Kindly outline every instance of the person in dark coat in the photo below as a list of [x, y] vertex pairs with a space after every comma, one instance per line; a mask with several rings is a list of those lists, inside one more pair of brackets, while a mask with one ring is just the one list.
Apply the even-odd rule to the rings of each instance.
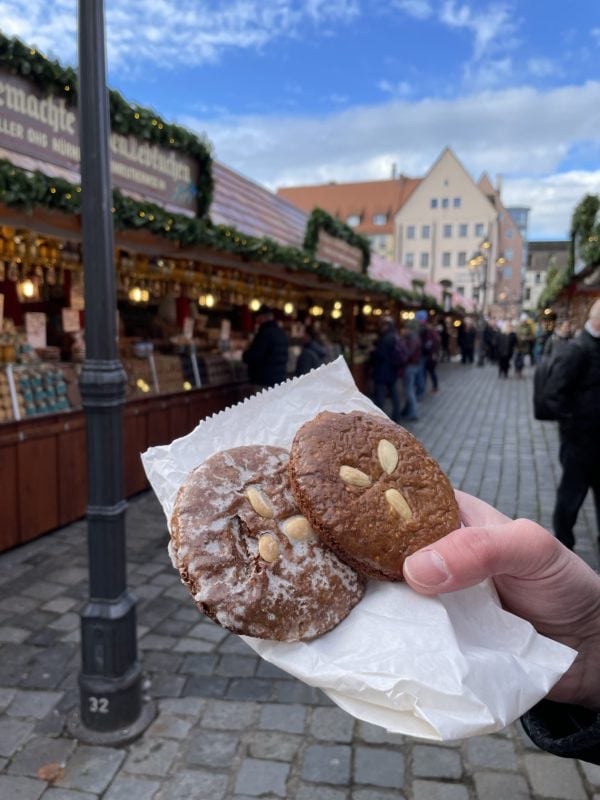
[[598, 299], [590, 309], [589, 316], [582, 333], [557, 351], [545, 389], [547, 401], [559, 423], [560, 445], [560, 461], [563, 471], [558, 488], [553, 516], [553, 525], [556, 537], [571, 550], [575, 543], [573, 530], [579, 511], [590, 487], [593, 493], [600, 546], [600, 303]]
[[499, 378], [508, 378], [508, 374], [511, 361], [517, 340], [517, 336], [512, 329], [512, 325], [508, 322], [497, 338], [497, 347], [499, 374]]
[[470, 319], [465, 319], [459, 328], [458, 333], [458, 344], [461, 355], [461, 362], [464, 364], [474, 364], [474, 354], [477, 330]]
[[271, 309], [263, 305], [255, 315], [255, 320], [258, 326], [256, 333], [250, 345], [243, 353], [243, 360], [247, 364], [250, 382], [261, 388], [271, 387], [286, 380], [289, 349], [289, 344], [287, 335], [277, 322]]
[[392, 317], [382, 317], [379, 326], [379, 334], [370, 357], [370, 363], [374, 387], [374, 403], [383, 410], [388, 393], [392, 403], [392, 419], [397, 422], [400, 418], [400, 400], [398, 388], [399, 366], [395, 354], [398, 335]]
[[298, 357], [295, 374], [298, 376], [305, 374], [312, 370], [320, 366], [326, 362], [327, 350], [321, 342], [318, 334], [314, 327], [310, 326], [305, 328], [303, 339], [303, 347]]

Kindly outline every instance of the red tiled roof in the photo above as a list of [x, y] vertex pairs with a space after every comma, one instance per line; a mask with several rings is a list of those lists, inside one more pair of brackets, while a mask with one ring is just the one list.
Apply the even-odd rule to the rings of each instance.
[[[397, 179], [351, 183], [332, 183], [312, 186], [282, 187], [277, 191], [277, 195], [286, 199], [305, 211], [310, 213], [316, 206], [345, 222], [351, 215], [358, 215], [362, 221], [354, 228], [357, 232], [365, 234], [392, 234], [394, 229], [393, 220], [396, 213], [406, 201], [420, 182], [421, 178], [409, 178], [402, 176]], [[383, 225], [376, 225], [372, 222], [374, 214], [385, 214], [388, 221]]]

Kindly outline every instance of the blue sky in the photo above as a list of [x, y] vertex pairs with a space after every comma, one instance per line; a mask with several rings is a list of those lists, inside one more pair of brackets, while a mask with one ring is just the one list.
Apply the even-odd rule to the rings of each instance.
[[[164, 117], [206, 133], [219, 160], [268, 187], [390, 177], [392, 165], [409, 176], [423, 175], [446, 145], [451, 146], [475, 179], [485, 170], [492, 178], [502, 174], [505, 203], [531, 206], [530, 239], [567, 237], [572, 209], [586, 192], [600, 192], [600, 10], [596, 0], [498, 0], [243, 0], [105, 0], [110, 83], [131, 100], [153, 107]], [[0, 0], [2, 31], [19, 36], [67, 64], [76, 60], [76, 0]]]

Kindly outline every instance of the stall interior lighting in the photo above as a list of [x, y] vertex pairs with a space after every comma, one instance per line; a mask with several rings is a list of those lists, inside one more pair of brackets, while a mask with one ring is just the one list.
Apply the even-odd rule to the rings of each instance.
[[21, 292], [24, 298], [28, 299], [32, 299], [35, 294], [35, 285], [31, 279], [25, 279], [21, 284]]
[[372, 313], [373, 313], [374, 316], [381, 316], [382, 314], [382, 309], [380, 308], [375, 308]]
[[340, 309], [334, 308], [331, 312], [331, 317], [334, 319], [338, 319], [342, 317], [342, 312]]
[[215, 297], [210, 293], [206, 294], [199, 295], [198, 301], [198, 305], [209, 308], [213, 308], [215, 304]]
[[150, 387], [144, 379], [140, 378], [136, 381], [136, 385], [142, 392], [146, 393], [150, 392]]
[[257, 298], [253, 298], [250, 302], [249, 305], [249, 309], [254, 312], [258, 311], [262, 305], [261, 300]]
[[413, 311], [403, 311], [401, 315], [402, 319], [407, 320], [411, 320], [415, 318], [415, 312]]
[[192, 389], [192, 385], [189, 381], [185, 381], [183, 384], [183, 388], [185, 391], [189, 391]]
[[314, 305], [309, 308], [309, 314], [316, 317], [321, 316], [323, 315], [324, 311], [323, 307], [322, 307], [318, 305]]
[[460, 320], [456, 320], [453, 322], [453, 326], [457, 328], [461, 326], [461, 322]]
[[334, 304], [334, 310], [340, 310], [342, 309], [342, 305], [341, 301], [335, 301]]
[[129, 291], [128, 296], [132, 302], [137, 303], [148, 302], [149, 298], [149, 291], [138, 286], [135, 286]]
[[372, 306], [369, 304], [364, 304], [362, 308], [362, 313], [366, 316], [370, 315], [372, 312]]
[[286, 302], [283, 309], [285, 314], [287, 315], [291, 315], [293, 314], [295, 309], [294, 304], [290, 302]]

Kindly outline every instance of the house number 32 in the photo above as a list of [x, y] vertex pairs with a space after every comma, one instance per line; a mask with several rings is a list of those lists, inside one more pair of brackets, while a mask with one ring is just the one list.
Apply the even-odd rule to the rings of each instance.
[[89, 702], [89, 709], [91, 713], [97, 713], [104, 714], [108, 713], [109, 709], [109, 702], [108, 698], [104, 697], [99, 697], [91, 696], [88, 698]]

